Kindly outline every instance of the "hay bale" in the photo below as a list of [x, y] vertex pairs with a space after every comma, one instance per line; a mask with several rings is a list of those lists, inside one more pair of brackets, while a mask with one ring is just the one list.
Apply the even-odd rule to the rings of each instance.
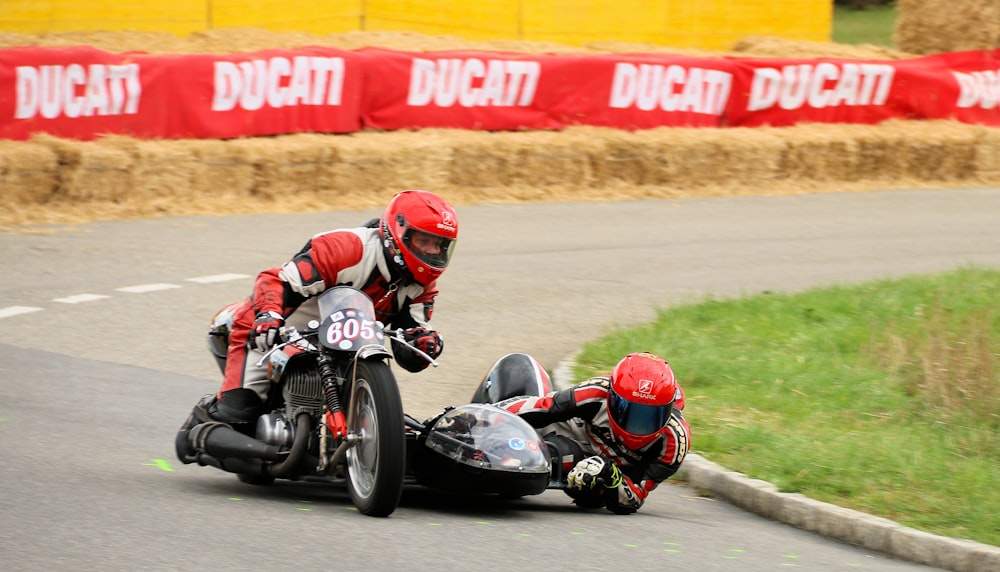
[[589, 157], [582, 145], [586, 145], [584, 137], [549, 131], [511, 133], [500, 139], [491, 151], [495, 155], [502, 157], [507, 161], [506, 178], [508, 183], [513, 185], [536, 186], [573, 187], [590, 186], [594, 178]]
[[252, 194], [261, 198], [276, 199], [307, 195], [315, 195], [319, 190], [328, 191], [333, 179], [331, 164], [334, 156], [334, 150], [331, 146], [319, 143], [323, 138], [306, 134], [250, 139], [243, 141], [244, 151], [254, 147], [256, 179]]
[[893, 127], [894, 123], [890, 121], [879, 125], [856, 125], [852, 130], [856, 156], [854, 163], [856, 174], [853, 180], [886, 181], [897, 181], [908, 177], [908, 159], [904, 150], [907, 134]]
[[57, 153], [50, 146], [34, 141], [20, 141], [0, 140], [0, 201], [5, 205], [5, 209], [15, 210], [22, 205], [46, 204], [59, 187], [59, 161]]
[[133, 165], [130, 171], [130, 186], [128, 200], [134, 205], [155, 210], [169, 211], [171, 204], [197, 200], [198, 196], [192, 192], [192, 182], [194, 175], [196, 160], [190, 145], [186, 141], [168, 140], [143, 140], [126, 137], [109, 137], [101, 140], [105, 144], [114, 146], [130, 154], [133, 159]]
[[320, 35], [303, 32], [276, 32], [261, 28], [245, 27], [229, 27], [193, 32], [183, 39], [183, 46], [180, 50], [191, 53], [219, 53], [244, 52], [274, 49], [292, 48], [313, 45], [325, 45]]
[[785, 138], [778, 135], [778, 130], [768, 129], [761, 130], [753, 128], [728, 128], [724, 131], [729, 135], [723, 141], [729, 143], [722, 145], [722, 171], [730, 181], [738, 181], [743, 188], [741, 194], [749, 187], [759, 184], [766, 186], [783, 176], [780, 172], [781, 159], [789, 143]]
[[898, 16], [894, 31], [894, 43], [901, 50], [915, 54], [927, 54], [971, 50], [984, 50], [1000, 47], [1000, 0], [898, 0]]
[[505, 155], [497, 152], [498, 148], [507, 146], [511, 134], [485, 132], [476, 137], [465, 137], [460, 145], [454, 145], [447, 184], [469, 190], [510, 185], [511, 173], [509, 164], [512, 159]]
[[982, 135], [982, 130], [979, 126], [963, 124], [955, 121], [929, 121], [927, 122], [901, 122], [897, 124], [900, 129], [909, 132], [905, 138], [905, 147], [908, 175], [923, 181], [962, 181], [974, 178], [976, 154], [976, 150]]
[[493, 133], [457, 131], [454, 137], [451, 167], [448, 182], [457, 195], [470, 193], [482, 200], [508, 202], [514, 200], [547, 200], [554, 196], [573, 198], [572, 194], [581, 188], [591, 187], [596, 183], [592, 167], [592, 151], [600, 146], [594, 142], [592, 131], [577, 129], [566, 132], [545, 131]]
[[416, 132], [368, 132], [332, 137], [331, 142], [338, 160], [333, 163], [334, 190], [357, 201], [356, 206], [360, 208], [382, 205], [399, 190], [419, 188], [430, 190], [435, 190], [447, 187], [451, 169], [454, 135], [451, 130], [431, 130]]
[[694, 188], [723, 181], [728, 178], [721, 168], [725, 166], [723, 156], [727, 147], [733, 152], [737, 152], [735, 148], [740, 144], [738, 139], [727, 137], [725, 131], [720, 129], [690, 128], [657, 128], [644, 133], [644, 145], [650, 148], [644, 156], [653, 160], [643, 168], [646, 174], [646, 179], [642, 184], [655, 185], [666, 185], [679, 188]]
[[914, 56], [907, 52], [869, 44], [842, 44], [804, 40], [794, 40], [783, 38], [764, 36], [748, 36], [736, 42], [731, 49], [734, 54], [746, 57], [812, 58], [821, 57], [836, 57], [854, 59], [884, 59], [893, 60]]
[[594, 186], [610, 188], [626, 186], [655, 184], [662, 181], [651, 171], [663, 161], [662, 150], [656, 141], [656, 134], [651, 131], [626, 132], [609, 129], [603, 132], [599, 146], [591, 152], [590, 160]]
[[132, 167], [132, 156], [115, 145], [100, 141], [79, 141], [48, 136], [39, 136], [34, 138], [51, 148], [58, 156], [61, 170], [59, 187], [53, 197], [53, 201], [74, 207], [86, 203], [114, 203], [121, 202], [127, 197], [131, 182], [129, 171]]
[[787, 143], [783, 137], [776, 136], [776, 130], [749, 128], [699, 129], [691, 128], [680, 132], [662, 127], [662, 132], [671, 134], [670, 153], [673, 157], [674, 166], [670, 175], [671, 179], [695, 187], [703, 185], [722, 185], [735, 189], [742, 195], [748, 187], [759, 185], [766, 186], [782, 176], [780, 172], [780, 162]]
[[118, 31], [72, 31], [50, 32], [41, 33], [37, 35], [38, 45], [55, 47], [76, 46], [88, 46], [114, 53], [132, 52], [168, 53], [182, 51], [185, 41], [176, 35], [168, 32], [133, 30], [120, 30]]
[[853, 181], [860, 178], [860, 171], [857, 166], [859, 157], [858, 145], [852, 129], [823, 124], [798, 125], [787, 132], [787, 144], [781, 158], [779, 170], [784, 178], [836, 181]]
[[974, 162], [974, 169], [977, 181], [981, 184], [1000, 185], [1000, 128], [983, 128], [979, 143], [976, 147]]
[[200, 197], [214, 199], [247, 197], [251, 195], [256, 183], [256, 155], [251, 157], [241, 142], [246, 140], [206, 140], [191, 140], [187, 143], [193, 154], [196, 167], [192, 173], [191, 188], [193, 193]]
[[0, 32], [0, 49], [6, 48], [17, 47], [32, 46], [39, 45], [40, 40], [37, 35], [22, 34], [6, 32]]

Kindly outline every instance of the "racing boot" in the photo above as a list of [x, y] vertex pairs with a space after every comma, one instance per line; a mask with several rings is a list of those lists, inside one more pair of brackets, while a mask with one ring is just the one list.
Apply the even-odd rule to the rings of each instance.
[[[206, 453], [205, 446], [212, 448], [219, 447], [218, 453], [235, 456], [269, 458], [275, 455], [275, 451], [255, 446], [264, 444], [254, 438], [256, 420], [262, 412], [263, 403], [254, 391], [248, 389], [240, 388], [224, 392], [220, 397], [210, 393], [200, 399], [185, 422], [181, 427], [175, 439], [175, 446], [179, 461], [187, 464], [196, 462], [200, 454]], [[226, 431], [213, 431], [218, 427], [224, 427]], [[213, 432], [215, 437], [207, 439]], [[204, 430], [197, 429], [205, 424]]]
[[197, 461], [197, 454], [189, 437], [190, 431], [199, 424], [214, 421], [209, 412], [209, 408], [214, 405], [217, 398], [215, 394], [209, 394], [204, 396], [198, 401], [185, 421], [180, 428], [175, 438], [175, 447], [177, 456], [180, 461], [185, 464], [189, 464]]

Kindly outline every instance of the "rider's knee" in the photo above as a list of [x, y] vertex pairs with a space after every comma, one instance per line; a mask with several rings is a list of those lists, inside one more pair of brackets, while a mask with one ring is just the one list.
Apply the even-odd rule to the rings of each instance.
[[225, 423], [253, 423], [262, 412], [264, 403], [254, 390], [242, 388], [236, 388], [222, 393], [208, 408], [208, 413], [213, 420]]

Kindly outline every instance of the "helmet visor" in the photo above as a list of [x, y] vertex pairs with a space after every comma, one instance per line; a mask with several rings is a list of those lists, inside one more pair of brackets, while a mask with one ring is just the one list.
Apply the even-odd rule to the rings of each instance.
[[649, 405], [632, 402], [623, 398], [616, 393], [612, 392], [610, 400], [609, 413], [617, 425], [627, 432], [639, 436], [650, 435], [657, 432], [664, 426], [670, 415], [673, 407], [672, 403], [660, 405]]
[[405, 247], [422, 262], [433, 268], [442, 269], [446, 268], [450, 261], [454, 248], [455, 240], [415, 229], [407, 229], [404, 235], [403, 240]]

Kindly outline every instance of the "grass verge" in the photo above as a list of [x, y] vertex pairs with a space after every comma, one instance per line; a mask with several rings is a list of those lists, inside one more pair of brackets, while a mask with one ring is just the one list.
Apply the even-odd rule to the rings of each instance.
[[779, 489], [891, 519], [928, 532], [1000, 545], [1000, 356], [1000, 271], [967, 267], [947, 274], [818, 289], [794, 295], [770, 294], [663, 309], [655, 322], [630, 330], [616, 330], [582, 348], [575, 373], [579, 379], [608, 372], [626, 352], [650, 350], [670, 360], [687, 394], [686, 416], [692, 427], [693, 450], [724, 467], [774, 483]]
[[835, 5], [833, 19], [832, 40], [836, 43], [856, 45], [867, 44], [891, 48], [895, 48], [894, 33], [898, 12], [896, 6], [888, 6], [874, 5], [863, 10]]

